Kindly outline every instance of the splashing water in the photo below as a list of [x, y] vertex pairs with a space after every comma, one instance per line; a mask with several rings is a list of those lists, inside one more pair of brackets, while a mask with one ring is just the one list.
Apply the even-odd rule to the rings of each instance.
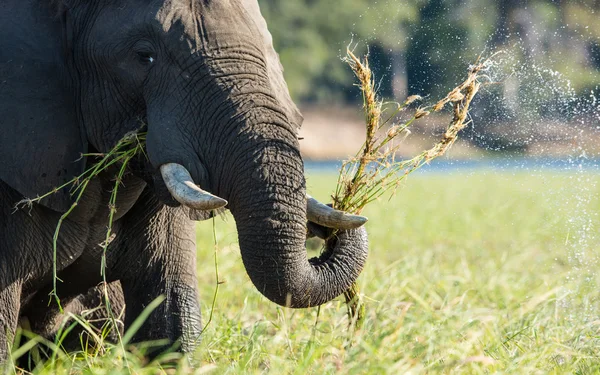
[[[592, 291], [598, 287], [599, 260], [598, 235], [599, 220], [598, 213], [591, 207], [597, 197], [598, 186], [593, 174], [600, 162], [592, 156], [600, 154], [600, 105], [593, 90], [587, 95], [578, 95], [569, 80], [560, 73], [536, 61], [518, 58], [524, 55], [522, 43], [517, 45], [497, 61], [490, 78], [499, 83], [498, 87], [492, 88], [482, 97], [479, 109], [473, 116], [476, 124], [470, 138], [481, 147], [496, 151], [508, 151], [507, 158], [535, 157], [537, 161], [533, 172], [549, 183], [554, 177], [568, 175], [568, 184], [556, 190], [545, 193], [547, 202], [562, 202], [555, 205], [554, 210], [569, 210], [565, 214], [570, 219], [564, 224], [567, 234], [564, 244], [564, 251], [570, 268], [565, 285], [567, 297], [560, 301], [560, 307], [564, 309], [566, 318], [587, 321], [597, 318], [596, 297]], [[556, 227], [557, 237], [563, 228]], [[579, 305], [578, 309], [573, 308], [575, 304]], [[485, 124], [482, 129], [478, 124]], [[555, 170], [558, 163], [561, 167]]]

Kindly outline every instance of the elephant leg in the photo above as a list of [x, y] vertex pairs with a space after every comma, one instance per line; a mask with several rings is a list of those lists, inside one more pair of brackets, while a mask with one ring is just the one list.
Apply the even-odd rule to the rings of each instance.
[[[108, 335], [105, 339], [115, 344], [123, 333], [123, 321], [125, 309], [123, 294], [120, 283], [116, 281], [108, 284], [106, 290], [110, 304], [111, 312], [109, 315], [105, 302], [105, 293], [104, 284], [92, 287], [85, 293], [78, 296], [69, 303], [65, 308], [65, 312], [81, 317], [85, 321], [99, 334], [103, 331], [105, 324], [114, 317], [116, 321], [118, 332], [114, 328], [109, 331]], [[83, 327], [72, 330], [67, 337], [63, 338], [62, 345], [67, 351], [73, 351], [82, 350], [80, 336], [89, 334]], [[48, 336], [54, 338], [60, 331], [61, 325], [73, 323], [69, 320], [65, 322], [68, 318], [64, 315], [57, 315], [52, 325]]]
[[[86, 291], [71, 295], [60, 294], [64, 312], [60, 311], [57, 306], [48, 306], [48, 300], [47, 293], [38, 293], [42, 298], [37, 297], [27, 304], [27, 308], [21, 314], [29, 320], [31, 331], [52, 341], [53, 341], [60, 332], [62, 328], [70, 325], [73, 321], [68, 314], [78, 316], [88, 323], [93, 330], [100, 334], [106, 322], [115, 317], [119, 333], [123, 333], [123, 318], [125, 307], [122, 290], [119, 281], [108, 283], [106, 290], [110, 304], [111, 311], [109, 315], [105, 302], [105, 293], [104, 284], [93, 286]], [[87, 332], [83, 327], [75, 327], [63, 341], [63, 346], [68, 351], [82, 350], [79, 336]], [[106, 339], [111, 342], [116, 342], [119, 334], [112, 329]]]
[[[78, 260], [57, 275], [62, 280], [57, 285], [56, 294], [59, 296], [61, 305], [65, 312], [61, 312], [58, 305], [49, 296], [53, 289], [52, 285], [49, 283], [39, 290], [22, 306], [21, 313], [21, 318], [26, 319], [32, 332], [49, 339], [53, 338], [65, 319], [67, 319], [67, 312], [78, 312], [86, 310], [83, 305], [88, 305], [87, 309], [92, 309], [98, 305], [93, 298], [89, 297], [90, 303], [81, 304], [81, 300], [86, 301], [85, 299], [88, 294], [95, 295], [94, 291], [101, 280], [98, 269], [81, 270], [81, 264], [86, 262]], [[69, 309], [70, 306], [76, 306], [75, 310]]]
[[161, 280], [162, 274], [159, 270], [148, 273], [147, 278], [136, 279], [121, 279], [125, 299], [127, 303], [125, 322], [126, 327], [131, 327], [132, 324], [156, 298], [163, 296], [164, 300], [146, 319], [142, 328], [138, 330], [134, 338], [134, 342], [144, 342], [165, 339], [172, 343], [179, 341], [181, 351], [192, 352], [199, 340], [201, 328], [201, 321], [200, 308], [197, 297], [197, 292], [195, 288], [180, 280]]
[[12, 342], [18, 324], [21, 292], [21, 283], [15, 282], [0, 291], [0, 369], [2, 368], [2, 364], [5, 363], [10, 352]]
[[141, 342], [166, 339], [171, 343], [179, 341], [181, 350], [188, 352], [192, 351], [197, 343], [201, 328], [201, 317], [197, 291], [195, 229], [194, 223], [189, 220], [183, 209], [167, 207], [157, 201], [153, 193], [146, 189], [139, 201], [123, 219], [121, 236], [117, 236], [115, 247], [110, 251], [109, 268], [112, 278], [120, 280], [126, 305], [125, 326], [126, 331], [152, 302], [162, 295], [165, 299], [147, 318], [134, 337], [134, 342]]
[[[119, 281], [108, 284], [107, 290], [111, 305], [112, 315], [117, 321], [118, 334], [113, 328], [106, 332], [105, 325], [111, 318], [106, 308], [104, 296], [104, 284], [92, 287], [81, 294], [75, 295], [64, 295], [66, 288], [61, 288], [61, 303], [65, 312], [60, 311], [56, 305], [48, 306], [48, 290], [43, 289], [24, 305], [21, 311], [20, 323], [27, 321], [27, 329], [34, 333], [43, 337], [52, 342], [57, 342], [67, 352], [83, 351], [87, 347], [94, 347], [96, 342], [90, 335], [89, 329], [93, 330], [96, 336], [101, 336], [107, 332], [106, 341], [116, 343], [123, 330], [122, 316], [125, 308]], [[25, 369], [32, 370], [35, 366], [30, 352], [19, 360], [18, 366]], [[88, 328], [78, 325], [70, 326], [76, 322], [69, 314], [77, 316], [87, 323]], [[46, 355], [43, 350], [39, 355]]]

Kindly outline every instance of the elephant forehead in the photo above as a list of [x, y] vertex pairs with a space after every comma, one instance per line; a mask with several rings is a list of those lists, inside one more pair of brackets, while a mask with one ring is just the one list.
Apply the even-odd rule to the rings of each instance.
[[199, 43], [199, 27], [201, 27], [201, 21], [199, 15], [195, 10], [194, 1], [173, 0], [169, 0], [164, 2], [163, 6], [158, 11], [156, 15], [156, 19], [162, 27], [164, 32], [168, 33], [176, 24], [180, 24], [184, 31], [187, 37]]
[[228, 43], [246, 43], [250, 41], [255, 43], [264, 40], [262, 26], [263, 21], [260, 12], [255, 11], [258, 7], [256, 0], [167, 0], [162, 2], [162, 5], [156, 14], [156, 18], [165, 33], [182, 36], [188, 44], [197, 51], [203, 49], [220, 46], [224, 41]]

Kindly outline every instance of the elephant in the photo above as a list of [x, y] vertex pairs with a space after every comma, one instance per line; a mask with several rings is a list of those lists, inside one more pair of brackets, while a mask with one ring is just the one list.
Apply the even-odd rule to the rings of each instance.
[[[337, 211], [306, 195], [304, 165], [299, 149], [298, 131], [304, 119], [288, 93], [282, 67], [256, 0], [4, 0], [0, 6], [0, 188], [0, 364], [7, 359], [10, 342], [20, 319], [28, 318], [37, 331], [45, 332], [57, 311], [56, 303], [47, 304], [55, 265], [59, 277], [56, 292], [66, 306], [102, 283], [99, 270], [108, 220], [110, 195], [118, 165], [93, 178], [77, 206], [70, 188], [56, 189], [97, 163], [94, 154], [107, 153], [124, 136], [141, 129], [147, 133], [144, 154], [130, 164], [120, 183], [112, 229], [116, 236], [106, 251], [106, 281], [119, 283], [125, 307], [125, 330], [160, 295], [166, 300], [152, 312], [134, 338], [137, 343], [160, 339], [179, 344], [183, 352], [193, 351], [202, 327], [198, 297], [194, 220], [208, 219], [218, 210], [228, 209], [235, 219], [242, 261], [250, 280], [264, 297], [289, 309], [317, 306], [338, 297], [357, 279], [366, 261], [369, 246], [364, 217]], [[326, 251], [318, 258], [309, 259], [305, 247], [309, 227], [337, 233], [326, 241]], [[55, 193], [28, 208], [15, 209], [15, 203], [51, 191]], [[60, 218], [68, 212], [58, 235], [55, 264], [53, 258], [53, 235]]]
[[[81, 351], [85, 347], [94, 347], [98, 344], [95, 340], [101, 336], [105, 342], [117, 343], [124, 334], [123, 319], [125, 308], [123, 292], [119, 281], [113, 281], [105, 286], [100, 284], [79, 295], [69, 299], [68, 303], [63, 304], [63, 310], [57, 309], [48, 309], [48, 293], [37, 292], [35, 298], [27, 302], [27, 309], [21, 311], [22, 318], [19, 324], [23, 329], [34, 333], [52, 342], [59, 341], [62, 348], [69, 352]], [[17, 366], [32, 372], [35, 367], [34, 362], [35, 357], [31, 352], [18, 359]], [[77, 316], [86, 322], [87, 327], [78, 326], [71, 315]], [[109, 297], [111, 312], [108, 314], [105, 295]], [[116, 325], [116, 330], [113, 326], [113, 318]], [[91, 334], [88, 330], [94, 331], [95, 335]], [[37, 356], [41, 359], [45, 357]]]

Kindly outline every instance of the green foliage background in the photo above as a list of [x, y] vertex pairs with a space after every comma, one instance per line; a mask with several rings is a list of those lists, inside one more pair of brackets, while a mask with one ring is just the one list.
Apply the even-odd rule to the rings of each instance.
[[352, 102], [358, 100], [350, 71], [340, 60], [349, 44], [359, 42], [359, 49], [368, 45], [376, 76], [382, 79], [381, 93], [386, 96], [402, 98], [407, 94], [429, 94], [434, 97], [455, 84], [464, 72], [464, 68], [486, 49], [511, 48], [517, 43], [521, 46], [513, 51], [517, 58], [539, 64], [558, 71], [571, 81], [576, 92], [581, 95], [600, 86], [600, 0], [337, 0], [259, 0], [263, 14], [266, 18], [286, 72], [286, 78], [294, 99], [302, 103]]

